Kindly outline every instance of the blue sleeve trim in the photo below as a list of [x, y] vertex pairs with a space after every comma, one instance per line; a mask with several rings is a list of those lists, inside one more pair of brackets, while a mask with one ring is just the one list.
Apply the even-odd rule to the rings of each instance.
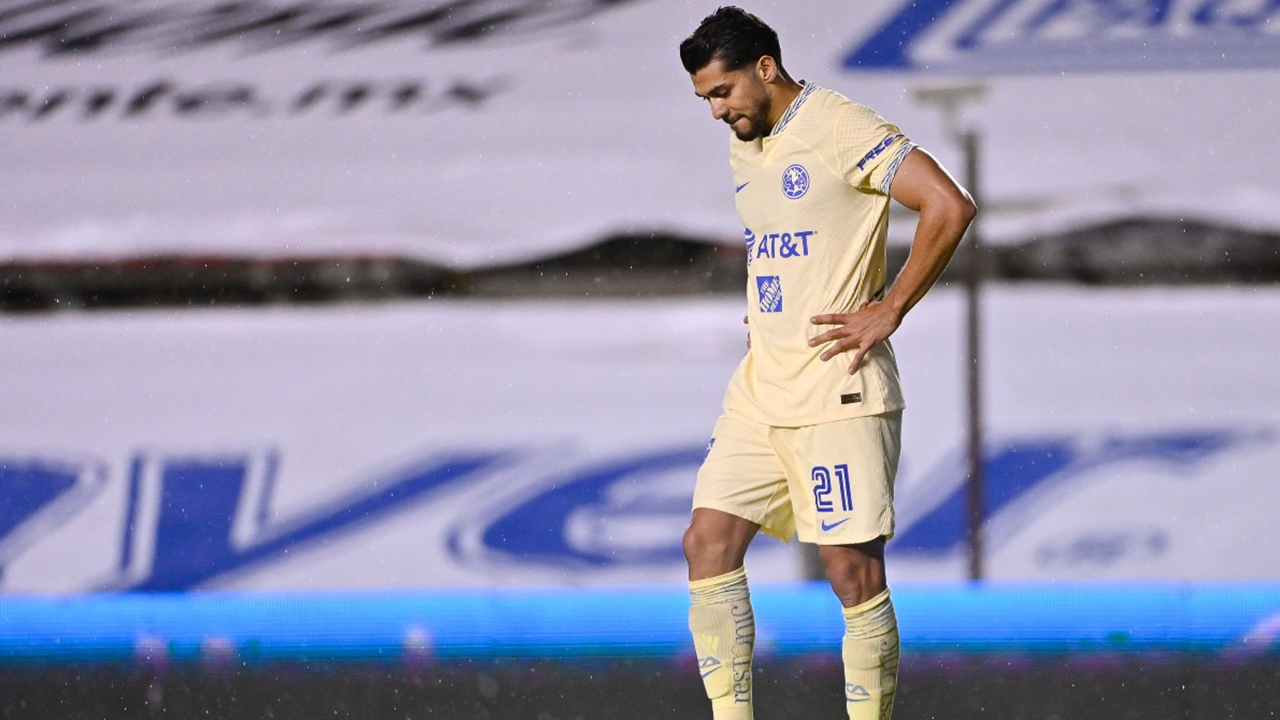
[[885, 195], [888, 195], [897, 172], [901, 164], [909, 153], [918, 147], [916, 144], [908, 140], [903, 145], [890, 163], [885, 176], [880, 185], [880, 192]]

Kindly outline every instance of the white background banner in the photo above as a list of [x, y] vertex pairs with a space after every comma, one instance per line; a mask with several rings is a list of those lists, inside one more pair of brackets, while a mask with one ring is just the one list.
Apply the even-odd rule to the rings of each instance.
[[[38, 591], [334, 588], [684, 581], [680, 536], [687, 522], [693, 484], [730, 373], [745, 350], [741, 300], [584, 302], [458, 302], [303, 309], [114, 312], [0, 318], [5, 345], [0, 368], [0, 592]], [[986, 306], [988, 564], [992, 580], [1278, 580], [1280, 387], [1275, 381], [1273, 348], [1280, 346], [1280, 292], [1206, 289], [1111, 291], [993, 288]], [[958, 581], [965, 577], [963, 462], [963, 297], [940, 289], [914, 310], [894, 339], [908, 401], [897, 500], [897, 535], [888, 547], [891, 579]], [[760, 537], [747, 559], [754, 578], [768, 583], [802, 576], [798, 548]]]
[[[258, 0], [232, 4], [195, 0], [8, 0], [0, 9], [0, 260], [116, 258], [153, 254], [283, 256], [318, 255], [409, 255], [465, 268], [541, 257], [619, 232], [675, 232], [732, 242], [741, 236], [732, 205], [726, 148], [728, 133], [695, 97], [677, 56], [677, 45], [717, 3], [676, 0], [484, 0], [458, 2]], [[918, 104], [914, 89], [985, 76], [988, 94], [960, 119], [984, 135], [984, 223], [989, 238], [1005, 242], [1123, 216], [1202, 219], [1244, 228], [1280, 230], [1280, 176], [1272, 135], [1280, 123], [1277, 4], [1250, 1], [1052, 2], [1045, 0], [956, 0], [787, 3], [765, 0], [750, 7], [780, 31], [786, 65], [796, 77], [838, 90], [875, 108], [960, 174], [960, 159], [938, 111]], [[909, 237], [909, 224], [897, 223], [893, 238]]]

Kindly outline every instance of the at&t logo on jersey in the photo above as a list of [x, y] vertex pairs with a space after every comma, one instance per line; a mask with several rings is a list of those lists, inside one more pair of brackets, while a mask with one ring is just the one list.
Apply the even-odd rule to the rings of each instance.
[[758, 289], [760, 311], [766, 313], [778, 313], [783, 311], [783, 299], [781, 285], [779, 276], [770, 275], [768, 276], [758, 276], [756, 280]]
[[753, 258], [786, 259], [810, 256], [809, 238], [818, 234], [815, 230], [800, 231], [779, 233], [768, 233], [757, 236], [749, 231], [746, 240], [748, 256], [748, 266]]
[[806, 194], [810, 184], [809, 176], [806, 169], [802, 165], [794, 164], [785, 169], [782, 176], [782, 185], [784, 194], [791, 199], [797, 199]]

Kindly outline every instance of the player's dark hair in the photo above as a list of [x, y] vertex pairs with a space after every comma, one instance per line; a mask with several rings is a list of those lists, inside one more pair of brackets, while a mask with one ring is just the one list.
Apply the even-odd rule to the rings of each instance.
[[724, 6], [704, 18], [696, 30], [680, 44], [680, 54], [683, 65], [689, 74], [694, 74], [715, 60], [720, 60], [727, 71], [737, 70], [754, 63], [766, 55], [773, 57], [780, 68], [782, 64], [780, 45], [777, 34], [774, 30], [754, 15], [734, 6]]

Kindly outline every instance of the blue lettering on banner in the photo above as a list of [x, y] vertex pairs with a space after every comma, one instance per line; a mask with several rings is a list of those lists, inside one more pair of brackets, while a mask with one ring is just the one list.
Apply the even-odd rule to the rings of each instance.
[[59, 459], [0, 457], [0, 578], [6, 565], [46, 534], [56, 529], [68, 518], [85, 507], [102, 488], [106, 480], [106, 467], [102, 463]]
[[[497, 517], [478, 529], [480, 548], [472, 549], [463, 540], [478, 530], [465, 521], [454, 529], [449, 540], [450, 551], [471, 561], [483, 560], [577, 567], [595, 567], [677, 561], [682, 555], [679, 541], [667, 537], [653, 538], [651, 529], [645, 532], [651, 543], [616, 543], [610, 539], [610, 526], [634, 525], [652, 529], [656, 520], [674, 519], [687, 523], [690, 499], [684, 486], [678, 494], [655, 492], [617, 494], [619, 487], [652, 487], [665, 477], [691, 478], [704, 458], [703, 447], [691, 446], [622, 458], [546, 478], [539, 486], [545, 489], [514, 507], [506, 507]], [[571, 531], [576, 521], [589, 520], [590, 525], [600, 532], [577, 535]]]
[[[995, 446], [987, 450], [984, 461], [984, 517], [993, 518], [1050, 484], [1066, 482], [1084, 472], [1113, 464], [1144, 461], [1164, 463], [1172, 469], [1207, 460], [1224, 452], [1260, 439], [1259, 434], [1240, 431], [1190, 431], [1131, 437], [1111, 437], [1097, 445], [1083, 443], [1071, 437], [1023, 439]], [[966, 489], [963, 483], [956, 483], [953, 489], [928, 513], [894, 537], [895, 552], [921, 554], [945, 554], [965, 543]], [[957, 458], [946, 471], [947, 475], [964, 476], [963, 463]]]
[[38, 513], [49, 504], [73, 488], [76, 484], [79, 473], [77, 468], [56, 465], [39, 461], [17, 462], [7, 459], [0, 462], [0, 509], [0, 537], [6, 536], [24, 522]]
[[846, 70], [902, 70], [989, 75], [1038, 73], [1272, 67], [1280, 50], [1280, 36], [1270, 30], [1280, 18], [1280, 3], [1276, 1], [1194, 0], [1178, 4], [1169, 0], [901, 0], [898, 11], [868, 36], [860, 38], [842, 61]]
[[[647, 533], [648, 545], [633, 538], [615, 545], [600, 539], [596, 545], [574, 537], [570, 527], [589, 517], [603, 536], [613, 520], [632, 527], [683, 527], [688, 517], [688, 495], [662, 494], [660, 480], [670, 474], [694, 473], [706, 450], [700, 443], [685, 450], [665, 451], [591, 468], [576, 474], [550, 476], [538, 482], [543, 490], [513, 507], [504, 502], [501, 516], [486, 527], [472, 528], [468, 522], [454, 532], [449, 548], [461, 561], [590, 567], [682, 562], [683, 556], [677, 531], [664, 538]], [[1099, 443], [1083, 438], [1022, 438], [993, 445], [984, 462], [987, 518], [1028, 524], [1036, 521], [1036, 512], [1011, 514], [1045, 487], [1067, 485], [1084, 474], [1115, 463], [1141, 461], [1165, 463], [1178, 468], [1220, 457], [1225, 453], [1271, 437], [1242, 430], [1192, 431], [1108, 438]], [[938, 505], [919, 520], [900, 526], [894, 543], [900, 553], [946, 556], [964, 545], [964, 484], [957, 479]], [[824, 467], [831, 493], [838, 492], [852, 500], [845, 488], [848, 469]], [[944, 468], [946, 477], [963, 478], [965, 469], [959, 461]], [[478, 547], [464, 547], [461, 537], [466, 531], [482, 536]], [[845, 505], [828, 495], [825, 504], [833, 509]]]
[[780, 313], [783, 309], [783, 300], [780, 276], [770, 275], [756, 277], [759, 299], [759, 310], [764, 313]]
[[1094, 527], [1082, 533], [1073, 533], [1048, 540], [1037, 549], [1036, 558], [1038, 566], [1052, 568], [1085, 566], [1106, 567], [1121, 561], [1150, 561], [1163, 555], [1170, 547], [1171, 541], [1167, 531], [1157, 528], [1139, 526], [1135, 527], [1100, 528]]
[[[138, 454], [128, 472], [117, 579], [103, 586], [115, 590], [178, 591], [204, 586], [226, 576], [284, 559], [287, 553], [383, 521], [409, 507], [438, 498], [507, 469], [527, 453], [493, 450], [432, 455], [385, 475], [361, 480], [358, 492], [319, 503], [315, 509], [281, 519], [270, 509], [280, 458], [274, 451], [214, 456], [206, 454]], [[587, 568], [681, 562], [680, 531], [654, 532], [654, 528], [680, 528], [688, 521], [688, 481], [705, 459], [708, 446], [698, 443], [568, 468], [535, 480], [455, 521], [446, 541], [449, 552], [463, 562]], [[985, 516], [1013, 533], [1052, 509], [1044, 494], [1117, 464], [1156, 463], [1180, 470], [1258, 443], [1275, 443], [1273, 431], [1239, 428], [1096, 437], [1074, 436], [1016, 438], [990, 445], [985, 458]], [[0, 567], [18, 557], [26, 547], [65, 527], [68, 516], [83, 509], [103, 489], [109, 465], [97, 460], [0, 458]], [[958, 457], [925, 477], [940, 488], [935, 504], [914, 520], [902, 519], [894, 542], [897, 553], [940, 557], [953, 553], [965, 543], [963, 465]], [[1104, 546], [1088, 537], [1066, 537], [1042, 552], [1044, 563], [1106, 562], [1120, 552], [1159, 556], [1170, 545], [1158, 528], [1109, 538]], [[815, 503], [825, 513], [853, 509], [847, 465], [813, 467]], [[840, 526], [839, 516], [826, 515], [824, 527]]]
[[[372, 489], [320, 505], [319, 509], [274, 525], [268, 523], [270, 498], [278, 459], [274, 453], [219, 457], [164, 457], [140, 456], [134, 461], [121, 559], [121, 580], [110, 589], [168, 591], [191, 589], [218, 576], [281, 556], [289, 550], [373, 522], [434, 492], [493, 468], [509, 456], [501, 451], [431, 458], [368, 484]], [[248, 541], [234, 542], [232, 535], [242, 508], [250, 512]], [[257, 494], [250, 495], [252, 474], [261, 478]], [[155, 518], [144, 528], [136, 524], [142, 517]]]

